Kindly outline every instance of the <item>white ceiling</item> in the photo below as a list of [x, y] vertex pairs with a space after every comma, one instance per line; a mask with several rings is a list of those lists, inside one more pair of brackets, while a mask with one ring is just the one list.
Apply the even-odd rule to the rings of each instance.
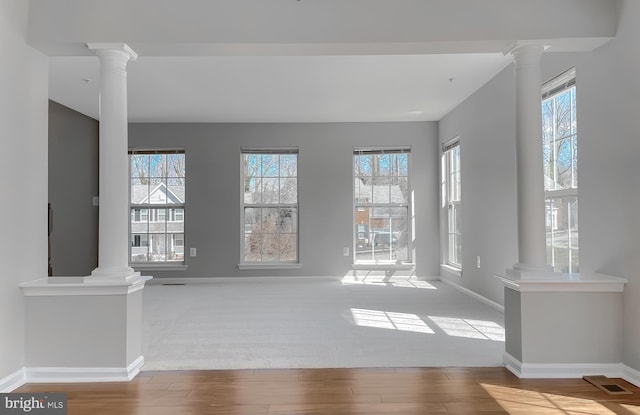
[[[498, 53], [478, 54], [399, 55], [373, 56], [326, 56], [142, 57], [128, 64], [129, 118], [131, 122], [342, 122], [438, 120], [510, 63], [510, 59]], [[50, 63], [50, 98], [98, 120], [99, 61], [97, 57], [52, 57]]]
[[618, 14], [609, 0], [187, 0], [29, 0], [28, 42], [50, 56], [50, 97], [55, 101], [98, 119], [99, 61], [86, 47], [86, 42], [120, 42], [129, 44], [140, 56], [128, 64], [129, 118], [131, 122], [311, 122], [439, 120], [512, 61], [501, 52], [515, 42], [534, 42], [552, 46], [550, 51], [590, 50], [615, 35]]

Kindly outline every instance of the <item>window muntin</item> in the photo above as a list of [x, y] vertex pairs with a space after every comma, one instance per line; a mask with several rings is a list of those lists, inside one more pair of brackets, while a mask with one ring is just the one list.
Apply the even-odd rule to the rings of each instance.
[[297, 177], [298, 157], [298, 149], [260, 149], [256, 150], [242, 149], [243, 175], [242, 181], [243, 203], [243, 240], [242, 263], [298, 263], [298, 181]]
[[447, 241], [445, 257], [446, 264], [453, 267], [458, 268], [462, 268], [462, 251], [461, 224], [461, 184], [460, 161], [460, 145], [459, 141], [454, 141], [443, 148], [444, 152], [443, 157], [444, 192], [443, 196], [446, 213], [447, 222], [446, 226], [447, 232]]
[[130, 262], [135, 265], [148, 263], [161, 264], [184, 264], [184, 230], [185, 184], [186, 176], [184, 151], [131, 150], [129, 154], [130, 164]]
[[542, 143], [543, 151], [547, 261], [559, 272], [579, 272], [578, 249], [578, 148], [575, 73], [573, 69], [548, 82], [543, 87], [542, 111], [543, 129]]
[[398, 263], [411, 261], [409, 228], [410, 206], [409, 170], [410, 153], [409, 149], [355, 149], [354, 157], [354, 263]]

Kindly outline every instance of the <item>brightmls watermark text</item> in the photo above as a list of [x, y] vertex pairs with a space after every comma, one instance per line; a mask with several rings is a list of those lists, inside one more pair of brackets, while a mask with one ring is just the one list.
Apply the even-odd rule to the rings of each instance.
[[67, 415], [67, 395], [63, 393], [5, 393], [0, 395], [0, 415], [28, 414], [39, 415]]

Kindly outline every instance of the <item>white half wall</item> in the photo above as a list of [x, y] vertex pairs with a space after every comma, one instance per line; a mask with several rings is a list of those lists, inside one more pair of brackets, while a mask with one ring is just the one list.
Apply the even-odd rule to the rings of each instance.
[[0, 324], [0, 379], [19, 373], [25, 365], [24, 343], [24, 302], [19, 283], [47, 275], [47, 124], [48, 102], [48, 58], [28, 46], [25, 42], [29, 2], [22, 0], [2, 0], [0, 4], [0, 48], [2, 52], [0, 68], [0, 143], [2, 150], [2, 161], [0, 165], [0, 198], [0, 228], [3, 236], [0, 240]]

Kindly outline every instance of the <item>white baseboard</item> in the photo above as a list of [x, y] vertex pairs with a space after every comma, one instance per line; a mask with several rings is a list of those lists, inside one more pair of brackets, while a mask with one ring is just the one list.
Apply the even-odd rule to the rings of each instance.
[[0, 393], [8, 393], [18, 388], [26, 383], [25, 371], [23, 367], [17, 371], [1, 379], [0, 380]]
[[623, 377], [623, 368], [621, 363], [528, 363], [522, 363], [510, 354], [505, 352], [503, 358], [506, 368], [520, 378], [579, 378], [590, 375], [602, 375], [613, 378], [619, 378]]
[[444, 278], [440, 278], [440, 281], [468, 295], [478, 300], [504, 314], [504, 306], [485, 297], [458, 284], [448, 279]]
[[626, 365], [622, 365], [622, 378], [638, 387], [640, 387], [640, 371], [637, 370], [630, 367]]
[[117, 368], [107, 367], [103, 368], [97, 367], [33, 367], [25, 368], [25, 377], [27, 383], [73, 383], [96, 382], [120, 382], [132, 380], [140, 371], [144, 363], [144, 357], [141, 356], [127, 367], [123, 368]]

